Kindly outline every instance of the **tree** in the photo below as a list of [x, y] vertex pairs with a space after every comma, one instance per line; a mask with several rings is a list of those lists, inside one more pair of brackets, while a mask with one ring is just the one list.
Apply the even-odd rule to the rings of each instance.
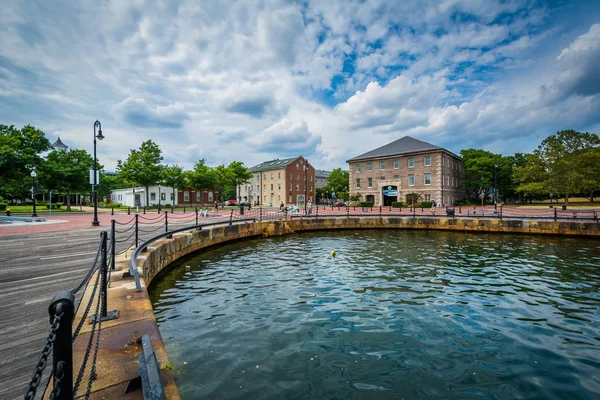
[[121, 175], [115, 174], [106, 174], [103, 170], [100, 173], [100, 180], [98, 186], [98, 193], [100, 198], [104, 197], [108, 197], [111, 192], [116, 189], [120, 189], [128, 187], [128, 182], [125, 181]]
[[349, 187], [349, 172], [341, 169], [342, 168], [336, 168], [329, 174], [328, 179], [328, 183], [324, 189], [335, 192], [337, 198], [346, 200], [348, 199]]
[[596, 150], [600, 145], [600, 138], [595, 134], [587, 132], [583, 133], [572, 130], [563, 130], [546, 138], [531, 155], [527, 156], [528, 165], [517, 169], [516, 178], [520, 181], [519, 188], [523, 190], [535, 191], [539, 193], [548, 192], [564, 195], [566, 206], [570, 195], [584, 191], [594, 190], [598, 178], [593, 176], [595, 169], [594, 160], [596, 160]]
[[214, 170], [214, 182], [219, 189], [221, 200], [225, 200], [227, 196], [225, 194], [225, 187], [233, 185], [233, 180], [232, 171], [224, 165], [218, 165]]
[[131, 150], [129, 155], [125, 163], [118, 159], [117, 166], [117, 171], [120, 177], [127, 182], [137, 185], [145, 187], [146, 195], [146, 204], [149, 205], [149, 186], [155, 184], [160, 181], [162, 174], [162, 167], [160, 164], [163, 158], [159, 146], [151, 140], [147, 140], [141, 145], [139, 150]]
[[187, 178], [190, 186], [198, 190], [213, 189], [216, 185], [216, 173], [214, 169], [206, 165], [205, 159], [202, 159], [195, 163], [193, 170], [187, 173]]
[[162, 172], [162, 183], [168, 187], [172, 187], [172, 196], [175, 200], [175, 189], [182, 189], [188, 185], [188, 177], [181, 166], [176, 165], [168, 166], [168, 165], [163, 167]]
[[237, 161], [233, 161], [226, 167], [230, 170], [231, 182], [237, 192], [240, 185], [247, 183], [251, 181], [252, 175], [244, 165], [242, 162]]
[[576, 155], [576, 168], [582, 172], [581, 193], [585, 194], [590, 202], [594, 202], [594, 196], [596, 192], [600, 191], [600, 147], [595, 147], [583, 150]]
[[58, 150], [54, 150], [48, 154], [45, 161], [40, 168], [39, 177], [40, 183], [46, 188], [50, 190], [54, 190], [60, 193], [66, 194], [67, 200], [67, 211], [71, 211], [70, 195], [89, 191], [89, 172], [93, 165], [93, 159], [91, 155], [84, 150], [75, 149], [70, 151]]
[[460, 151], [461, 153], [464, 169], [464, 185], [469, 199], [478, 199], [487, 196], [489, 188], [493, 185], [494, 171], [494, 165], [498, 158], [498, 156], [491, 152], [479, 149], [469, 149]]
[[20, 188], [29, 183], [29, 175], [33, 169], [40, 168], [43, 162], [41, 154], [50, 149], [50, 143], [42, 131], [31, 126], [27, 125], [20, 129], [10, 126], [0, 124], [0, 195], [13, 199], [21, 197], [23, 192]]

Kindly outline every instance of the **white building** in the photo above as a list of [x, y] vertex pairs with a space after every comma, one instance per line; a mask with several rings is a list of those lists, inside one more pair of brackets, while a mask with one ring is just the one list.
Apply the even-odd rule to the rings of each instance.
[[111, 190], [111, 202], [116, 203], [131, 207], [145, 207], [159, 204], [159, 198], [161, 205], [177, 205], [177, 190], [175, 190], [175, 195], [172, 187], [167, 187], [155, 185], [148, 188], [149, 195], [148, 198], [149, 204], [146, 204], [146, 187], [140, 187]]

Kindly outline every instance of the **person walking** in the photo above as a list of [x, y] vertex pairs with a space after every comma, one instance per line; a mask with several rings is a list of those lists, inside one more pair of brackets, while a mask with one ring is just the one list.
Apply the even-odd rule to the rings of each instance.
[[214, 204], [214, 208], [217, 213], [218, 211], [218, 201], [215, 201]]
[[308, 209], [308, 215], [311, 215], [312, 213], [312, 203], [310, 200], [307, 207]]

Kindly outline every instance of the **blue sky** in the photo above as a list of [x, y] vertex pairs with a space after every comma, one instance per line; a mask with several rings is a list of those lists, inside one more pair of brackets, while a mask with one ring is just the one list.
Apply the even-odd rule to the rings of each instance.
[[45, 131], [53, 141], [58, 135], [68, 146], [91, 150], [94, 120], [100, 119], [106, 139], [97, 147], [100, 160], [109, 169], [145, 140], [152, 139], [162, 147], [166, 163], [189, 167], [201, 157], [213, 165], [239, 160], [249, 166], [268, 159], [303, 154], [318, 168], [346, 167], [345, 160], [406, 135], [444, 147], [456, 153], [471, 146], [505, 154], [532, 151], [542, 139], [562, 128], [600, 133], [600, 1], [459, 0], [351, 1], [154, 1], [6, 1], [0, 11], [0, 124], [33, 125]]

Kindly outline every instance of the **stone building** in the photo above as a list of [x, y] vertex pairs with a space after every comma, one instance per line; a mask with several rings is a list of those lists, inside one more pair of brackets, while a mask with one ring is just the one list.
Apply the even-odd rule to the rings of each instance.
[[316, 178], [315, 185], [316, 189], [318, 189], [327, 186], [328, 182], [328, 178], [331, 171], [320, 170], [316, 170], [315, 176]]
[[360, 193], [363, 201], [373, 201], [375, 205], [387, 206], [396, 201], [407, 201], [407, 194], [419, 193], [421, 201], [435, 201], [438, 206], [451, 205], [455, 202], [465, 198], [465, 192], [462, 184], [463, 174], [462, 162], [460, 157], [445, 149], [410, 137], [406, 136], [393, 142], [348, 160], [350, 175], [350, 195]]
[[256, 206], [277, 206], [281, 203], [304, 206], [306, 200], [314, 202], [315, 188], [315, 170], [303, 156], [290, 158], [269, 160], [247, 169], [252, 175], [251, 182], [241, 185], [239, 197], [240, 201], [247, 201]]

